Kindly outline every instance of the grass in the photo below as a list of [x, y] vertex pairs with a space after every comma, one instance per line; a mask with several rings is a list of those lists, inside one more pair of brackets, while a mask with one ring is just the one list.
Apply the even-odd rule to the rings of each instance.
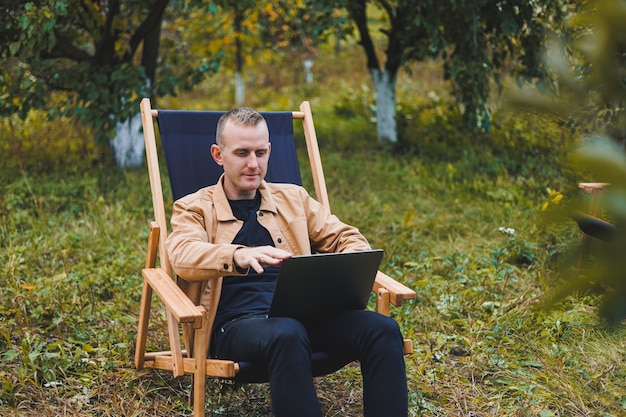
[[[477, 146], [461, 158], [399, 156], [379, 151], [366, 129], [352, 141], [350, 126], [367, 126], [367, 120], [355, 116], [350, 124], [335, 114], [335, 103], [347, 102], [349, 107], [370, 99], [366, 74], [333, 74], [327, 69], [338, 57], [325, 57], [318, 86], [296, 89], [281, 84], [287, 64], [265, 77], [250, 99], [254, 105], [294, 108], [298, 103], [295, 97], [310, 97], [320, 136], [330, 199], [337, 215], [360, 228], [374, 246], [386, 249], [383, 270], [418, 291], [417, 299], [392, 312], [407, 336], [414, 340], [415, 353], [406, 358], [411, 416], [626, 416], [626, 329], [607, 330], [597, 316], [598, 293], [579, 294], [550, 309], [542, 308], [547, 293], [559, 284], [556, 277], [561, 262], [581, 240], [573, 222], [541, 225], [540, 208], [548, 199], [548, 186], [572, 198], [575, 179], [567, 171], [555, 168], [557, 157], [526, 176]], [[0, 416], [191, 416], [188, 403], [189, 377], [173, 378], [169, 373], [133, 369], [134, 341], [148, 224], [153, 215], [146, 169], [122, 171], [99, 163], [89, 146], [64, 147], [47, 155], [42, 148], [32, 160], [23, 150], [40, 131], [15, 123], [3, 126], [0, 147], [10, 143], [18, 158], [3, 160], [0, 201]], [[223, 382], [209, 382], [208, 415], [270, 416], [267, 385], [237, 386]], [[351, 366], [316, 382], [326, 416], [355, 416], [361, 414], [361, 390], [358, 366]], [[195, 93], [163, 101], [165, 107], [225, 108], [224, 80], [217, 77]], [[439, 87], [433, 62], [422, 68], [420, 87], [402, 83], [400, 100], [419, 99]], [[47, 125], [35, 114], [35, 121], [55, 135], [89, 143], [89, 133], [69, 125]], [[153, 317], [150, 343], [166, 339], [164, 311], [159, 307]]]

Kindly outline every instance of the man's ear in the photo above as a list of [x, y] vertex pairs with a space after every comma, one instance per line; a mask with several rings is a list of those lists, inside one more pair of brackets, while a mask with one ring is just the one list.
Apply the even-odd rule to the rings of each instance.
[[223, 164], [221, 149], [217, 144], [213, 144], [211, 147], [211, 155], [215, 161], [218, 165], [222, 166]]

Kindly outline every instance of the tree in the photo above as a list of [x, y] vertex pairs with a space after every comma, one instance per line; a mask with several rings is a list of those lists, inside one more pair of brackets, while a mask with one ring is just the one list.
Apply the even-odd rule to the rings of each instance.
[[226, 61], [230, 66], [235, 68], [235, 101], [237, 105], [243, 105], [245, 98], [245, 85], [243, 75], [244, 67], [251, 65], [251, 58], [254, 53], [261, 45], [259, 40], [258, 11], [259, 2], [255, 0], [240, 0], [236, 1], [222, 0], [214, 0], [210, 2], [211, 6], [218, 6], [218, 8], [210, 7], [213, 16], [223, 23], [219, 26], [212, 25], [213, 31], [220, 34], [214, 37], [221, 46], [223, 55], [227, 57], [234, 56], [234, 62]]
[[174, 26], [183, 27], [180, 22], [184, 21], [185, 32], [184, 37], [191, 45], [206, 44], [206, 54], [220, 57], [221, 68], [235, 72], [235, 102], [238, 106], [245, 102], [245, 92], [244, 71], [252, 66], [255, 59], [270, 51], [263, 48], [262, 37], [262, 27], [259, 20], [265, 9], [272, 4], [262, 0], [192, 0], [188, 11], [190, 18], [180, 16]]
[[[494, 1], [484, 0], [424, 0], [417, 2], [410, 0], [387, 1], [352, 0], [343, 2], [343, 7], [348, 11], [359, 33], [360, 43], [367, 58], [367, 66], [375, 85], [377, 130], [381, 144], [395, 143], [398, 139], [395, 114], [396, 100], [396, 86], [398, 71], [409, 62], [423, 60], [428, 57], [438, 57], [444, 59], [444, 75], [453, 82], [458, 104], [462, 107], [468, 128], [472, 130], [488, 128], [489, 114], [487, 103], [490, 91], [490, 81], [497, 78], [499, 70], [507, 68], [516, 60], [518, 73], [528, 76], [542, 76], [540, 55], [545, 25], [559, 25], [563, 15], [561, 1], [513, 0]], [[384, 51], [378, 52], [375, 46], [375, 34], [370, 24], [368, 5], [379, 8], [382, 12], [383, 25], [380, 31], [385, 39]]]
[[[31, 109], [45, 109], [50, 116], [76, 116], [84, 123], [94, 127], [96, 138], [100, 143], [107, 143], [116, 127], [137, 112], [139, 97], [149, 94], [156, 82], [161, 26], [169, 0], [33, 0], [25, 2], [4, 2], [0, 8], [0, 56], [2, 60], [0, 71], [2, 101], [0, 111], [3, 115], [19, 113], [24, 118]], [[186, 82], [185, 79], [194, 79], [212, 68], [184, 66], [176, 69], [177, 74], [167, 74], [158, 86], [160, 93], [171, 92]], [[50, 107], [51, 96], [59, 97], [58, 92], [62, 92], [61, 99], [56, 101], [57, 107]]]
[[307, 84], [313, 83], [313, 74], [312, 70], [315, 58], [319, 55], [318, 49], [319, 45], [328, 40], [329, 33], [341, 37], [350, 29], [347, 20], [340, 10], [333, 6], [311, 0], [275, 0], [268, 3], [260, 17], [260, 21], [263, 28], [263, 37], [266, 48], [279, 52], [287, 51], [287, 53], [300, 59], [304, 73], [304, 79]]
[[[221, 56], [222, 67], [235, 71], [235, 103], [240, 106], [244, 101], [244, 71], [251, 68], [258, 59], [273, 59], [277, 55], [286, 51], [300, 58], [304, 67], [316, 57], [318, 44], [324, 41], [327, 31], [340, 25], [343, 18], [337, 12], [335, 8], [318, 3], [313, 0], [245, 0], [197, 0], [192, 3], [194, 7], [192, 13], [195, 17], [187, 19], [188, 39], [193, 43], [200, 43], [210, 39], [209, 50], [211, 54]], [[201, 15], [212, 16], [209, 21]]]

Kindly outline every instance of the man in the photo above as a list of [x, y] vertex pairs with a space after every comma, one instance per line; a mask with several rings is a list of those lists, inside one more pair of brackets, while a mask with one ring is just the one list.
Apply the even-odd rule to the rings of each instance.
[[171, 222], [173, 230], [167, 241], [171, 264], [179, 276], [190, 281], [224, 277], [211, 346], [212, 355], [222, 359], [265, 363], [268, 369], [272, 406], [276, 417], [292, 417], [321, 416], [322, 412], [315, 390], [310, 363], [312, 351], [321, 351], [354, 358], [360, 361], [363, 378], [365, 416], [406, 416], [408, 412], [407, 387], [401, 334], [395, 320], [370, 311], [351, 311], [311, 322], [302, 322], [289, 318], [267, 318], [278, 271], [282, 261], [292, 256], [320, 252], [360, 251], [370, 249], [370, 245], [357, 229], [342, 222], [308, 194], [302, 187], [289, 184], [271, 184], [264, 181], [271, 149], [267, 125], [261, 114], [249, 108], [237, 108], [223, 115], [218, 122], [216, 135], [217, 143], [211, 147], [211, 154], [215, 161], [224, 168], [224, 173], [216, 185], [204, 188], [175, 202]]

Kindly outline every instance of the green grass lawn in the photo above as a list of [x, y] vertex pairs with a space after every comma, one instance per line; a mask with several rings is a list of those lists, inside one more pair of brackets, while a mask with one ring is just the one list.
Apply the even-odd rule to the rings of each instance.
[[[387, 250], [383, 270], [418, 291], [417, 299], [392, 312], [415, 345], [415, 354], [406, 357], [412, 415], [437, 416], [618, 416], [626, 414], [626, 331], [606, 331], [597, 318], [595, 294], [569, 300], [550, 311], [537, 308], [553, 283], [554, 262], [581, 238], [573, 223], [545, 228], [538, 226], [542, 195], [526, 195], [519, 179], [490, 179], [465, 173], [452, 175], [448, 164], [424, 164], [414, 159], [393, 157], [385, 153], [328, 153], [323, 160], [335, 213], [361, 228], [375, 246]], [[190, 415], [186, 395], [189, 377], [175, 379], [163, 372], [133, 370], [132, 361], [144, 253], [151, 208], [147, 172], [110, 169], [20, 176], [3, 183], [0, 266], [1, 270], [0, 350], [2, 354], [0, 408], [1, 415], [74, 415], [79, 416]], [[216, 415], [270, 415], [265, 385], [241, 388], [215, 382], [209, 384], [209, 410]], [[327, 415], [359, 415], [361, 398], [359, 368], [355, 366], [317, 381]], [[153, 335], [165, 339], [163, 310], [154, 316]], [[514, 236], [498, 229], [502, 227], [515, 229]]]
[[[445, 104], [423, 103], [429, 91], [443, 88], [428, 63], [418, 67], [419, 83], [399, 79], [399, 101], [414, 104], [419, 116], [404, 131], [441, 153], [400, 156], [379, 150], [368, 118], [344, 115], [346, 107], [358, 115], [373, 94], [366, 87], [367, 73], [333, 74], [321, 61], [320, 87], [289, 88], [274, 84], [285, 79], [286, 64], [256, 88], [251, 105], [266, 103], [266, 108], [297, 108], [299, 96], [312, 101], [330, 196], [335, 213], [361, 229], [375, 247], [386, 249], [382, 270], [416, 290], [418, 298], [391, 312], [414, 343], [415, 353], [406, 357], [411, 416], [626, 416], [626, 331], [623, 326], [608, 331], [597, 316], [600, 290], [572, 296], [550, 309], [542, 308], [547, 294], [559, 285], [558, 273], [569, 253], [581, 242], [581, 234], [572, 221], [543, 224], [540, 207], [552, 198], [547, 189], [562, 191], [565, 201], [576, 197], [575, 176], [558, 166], [558, 147], [549, 139], [556, 136], [543, 123], [518, 117], [493, 135], [502, 141], [474, 142], [455, 126]], [[134, 369], [132, 362], [142, 280], [141, 275], [152, 208], [146, 168], [123, 171], [101, 163], [85, 128], [46, 122], [42, 115], [34, 115], [27, 124], [2, 122], [0, 149], [4, 155], [0, 186], [0, 416], [189, 416], [189, 377], [174, 378], [166, 372]], [[240, 387], [214, 380], [208, 384], [208, 415], [271, 416], [267, 385]], [[351, 366], [316, 382], [326, 416], [356, 416], [362, 414], [359, 367]], [[162, 101], [171, 108], [227, 108], [225, 81], [218, 78], [192, 94]], [[159, 306], [152, 318], [150, 347], [162, 349], [166, 339], [164, 310]], [[270, 90], [282, 91], [268, 103], [263, 100]]]

